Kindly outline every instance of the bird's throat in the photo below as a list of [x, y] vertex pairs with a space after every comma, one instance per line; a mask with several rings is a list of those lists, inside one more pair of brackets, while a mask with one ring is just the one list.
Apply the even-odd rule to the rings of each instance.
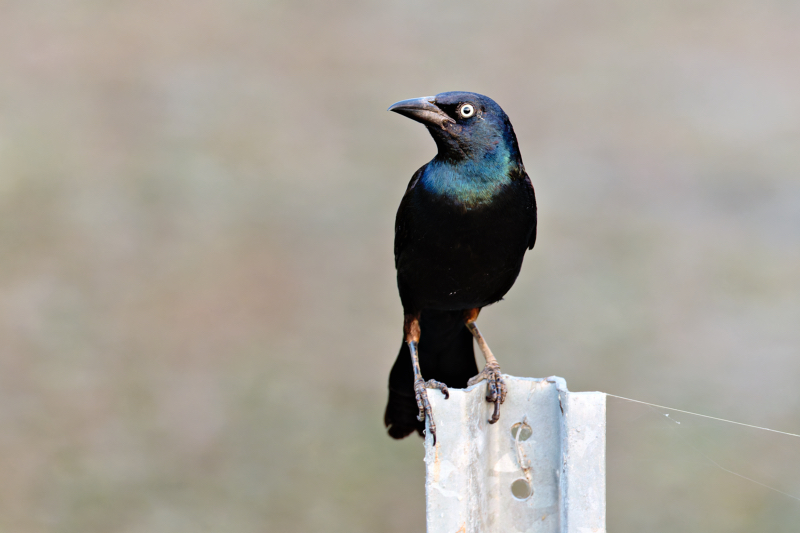
[[420, 181], [426, 192], [435, 195], [466, 208], [472, 208], [491, 203], [494, 198], [512, 181], [511, 175], [513, 164], [506, 150], [505, 153], [495, 153], [488, 157], [484, 157], [479, 161], [468, 159], [456, 162], [440, 160], [436, 157], [426, 167]]

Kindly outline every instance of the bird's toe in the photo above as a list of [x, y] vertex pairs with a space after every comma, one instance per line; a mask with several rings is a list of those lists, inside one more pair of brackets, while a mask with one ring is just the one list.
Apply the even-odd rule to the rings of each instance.
[[[430, 431], [433, 439], [434, 446], [436, 442], [436, 428], [432, 414], [432, 409], [427, 394], [426, 388], [437, 388], [443, 392], [447, 398], [449, 394], [445, 385], [433, 380], [426, 382], [420, 379], [414, 382], [414, 386], [416, 399], [419, 410], [418, 421], [424, 422], [428, 418]], [[430, 387], [428, 385], [432, 383]]]
[[501, 374], [499, 365], [495, 363], [485, 365], [481, 373], [475, 376], [468, 381], [469, 386], [476, 384], [485, 379], [487, 382], [487, 393], [486, 398], [487, 402], [494, 403], [494, 411], [488, 423], [496, 423], [499, 419], [499, 414], [500, 406], [505, 400], [507, 393], [507, 388]]

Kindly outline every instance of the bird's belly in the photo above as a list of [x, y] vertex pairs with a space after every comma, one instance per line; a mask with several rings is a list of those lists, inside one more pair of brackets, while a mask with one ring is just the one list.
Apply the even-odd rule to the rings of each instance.
[[415, 301], [415, 307], [446, 310], [482, 307], [500, 300], [511, 287], [518, 276], [526, 248], [524, 235], [515, 236], [506, 231], [503, 236], [490, 234], [444, 235], [434, 238], [422, 239], [404, 253], [398, 265], [398, 282]]

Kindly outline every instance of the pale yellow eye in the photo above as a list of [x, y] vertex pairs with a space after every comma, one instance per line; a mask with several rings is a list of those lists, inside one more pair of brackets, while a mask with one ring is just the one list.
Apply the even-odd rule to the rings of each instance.
[[475, 109], [473, 105], [469, 104], [464, 104], [459, 108], [459, 112], [462, 117], [464, 118], [468, 118], [474, 115], [475, 111]]

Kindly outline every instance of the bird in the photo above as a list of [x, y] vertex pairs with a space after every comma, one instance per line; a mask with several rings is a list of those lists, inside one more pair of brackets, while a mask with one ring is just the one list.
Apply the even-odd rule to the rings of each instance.
[[[487, 380], [487, 401], [495, 404], [489, 423], [499, 420], [501, 406], [508, 392], [497, 361], [475, 323], [482, 308], [501, 300], [518, 278], [525, 253], [535, 245], [537, 230], [537, 206], [534, 188], [524, 168], [515, 132], [506, 113], [493, 99], [476, 93], [456, 91], [396, 102], [387, 109], [424, 125], [436, 143], [438, 154], [414, 173], [398, 208], [395, 221], [394, 253], [398, 288], [404, 315], [403, 342], [389, 377], [389, 394], [384, 420], [389, 436], [399, 440], [415, 432], [424, 437], [426, 417], [435, 445], [436, 427], [426, 389], [438, 389], [448, 398], [448, 387], [462, 388]], [[479, 373], [472, 341], [476, 341], [485, 359], [485, 366]]]

